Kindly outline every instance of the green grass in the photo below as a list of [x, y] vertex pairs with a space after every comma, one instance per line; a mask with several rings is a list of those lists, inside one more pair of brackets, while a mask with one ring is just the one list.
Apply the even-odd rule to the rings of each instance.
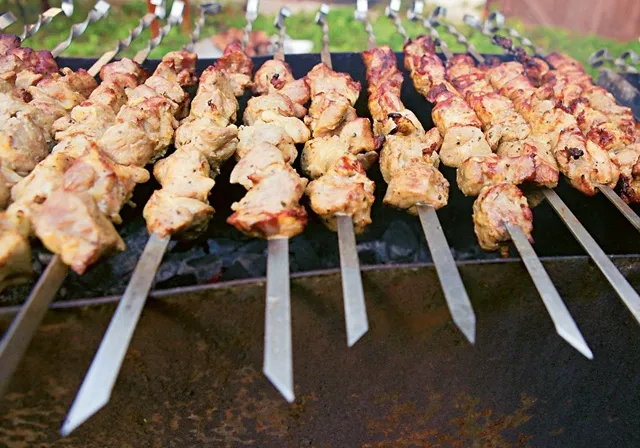
[[[135, 0], [118, 3], [114, 2], [109, 17], [93, 24], [86, 34], [77, 39], [63, 55], [70, 56], [94, 57], [112, 48], [116, 40], [124, 37], [146, 11], [146, 3]], [[586, 36], [562, 29], [547, 27], [526, 27], [518, 20], [510, 20], [508, 23], [545, 50], [554, 50], [568, 54], [586, 65], [589, 55], [599, 48], [607, 48], [614, 56], [629, 48], [640, 53], [640, 42], [624, 43], [592, 35]], [[366, 46], [367, 37], [361, 24], [353, 19], [353, 9], [348, 7], [335, 7], [330, 14], [330, 39], [332, 51], [362, 51]], [[84, 18], [92, 2], [76, 0], [76, 11], [72, 19], [57, 16], [52, 23], [25, 43], [34, 48], [52, 48], [66, 36], [69, 25]], [[314, 42], [314, 50], [319, 51], [321, 43], [321, 30], [314, 22], [315, 13], [297, 13], [287, 20], [288, 34], [297, 39], [307, 39]], [[226, 6], [222, 14], [208, 19], [201, 36], [207, 36], [231, 26], [242, 27], [245, 22], [243, 12], [237, 4]], [[379, 9], [372, 13], [372, 21], [379, 44], [391, 44], [397, 50], [402, 48], [402, 40], [391, 23]], [[175, 28], [152, 53], [150, 58], [158, 58], [168, 51], [176, 49], [188, 42], [188, 36]], [[488, 38], [461, 24], [459, 28], [482, 53], [499, 53], [497, 49]], [[147, 29], [123, 55], [131, 56], [144, 46], [151, 33]], [[254, 29], [262, 29], [269, 33], [275, 33], [272, 17], [259, 16]], [[29, 19], [34, 21], [40, 1], [29, 0], [21, 2], [26, 6]], [[416, 36], [424, 31], [419, 24], [403, 20], [409, 35]], [[442, 30], [441, 34], [453, 51], [462, 51], [463, 47]], [[16, 24], [9, 28], [8, 32], [20, 33], [22, 26]], [[14, 11], [18, 9], [9, 7]]]

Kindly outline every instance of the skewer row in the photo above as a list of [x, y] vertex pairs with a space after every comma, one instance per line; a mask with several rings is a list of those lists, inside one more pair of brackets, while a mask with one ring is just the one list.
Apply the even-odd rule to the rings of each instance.
[[[306, 143], [305, 150], [318, 140], [318, 131], [313, 120], [323, 116], [313, 107], [324, 95], [314, 96], [308, 116], [304, 106], [309, 98], [309, 81], [294, 80], [284, 61], [285, 20], [289, 10], [282, 9], [275, 22], [280, 34], [276, 56], [256, 73], [253, 89], [259, 95], [250, 100], [244, 115], [245, 125], [238, 129], [232, 124], [238, 107], [225, 92], [241, 94], [250, 82], [251, 71], [238, 73], [224, 72], [224, 65], [210, 68], [222, 78], [214, 83], [209, 91], [203, 78], [189, 115], [185, 100], [175, 101], [170, 89], [154, 90], [160, 85], [148, 82], [135, 89], [176, 105], [167, 109], [174, 118], [188, 117], [176, 132], [177, 152], [155, 164], [154, 174], [162, 185], [144, 209], [151, 237], [62, 429], [66, 435], [107, 403], [156, 272], [172, 237], [203, 232], [213, 212], [206, 200], [220, 165], [235, 153], [238, 163], [231, 178], [249, 189], [245, 198], [234, 206], [235, 213], [228, 221], [249, 235], [268, 239], [268, 250], [264, 372], [288, 401], [294, 400], [288, 247], [288, 238], [303, 231], [307, 214], [298, 202], [307, 187], [328, 176], [326, 171], [309, 185], [289, 166], [295, 157], [293, 143]], [[473, 344], [475, 337], [475, 316], [435, 210], [445, 204], [420, 198], [403, 207], [418, 214], [454, 321]], [[54, 244], [56, 255], [0, 345], [0, 361], [12, 366], [0, 380], [4, 388], [27, 347], [29, 341], [67, 271], [64, 261], [70, 264], [78, 262], [77, 253], [65, 256], [65, 249]], [[354, 213], [327, 213], [327, 219], [335, 219], [334, 230], [338, 230], [348, 344], [352, 345], [368, 328], [354, 233]], [[560, 334], [587, 357], [593, 356], [536, 255], [521, 225], [505, 219], [501, 224], [517, 248]], [[637, 294], [553, 191], [545, 190], [546, 197], [594, 259], [636, 317], [640, 319], [639, 301]], [[375, 132], [387, 137], [385, 144], [390, 145], [396, 135], [402, 143], [403, 127], [415, 127], [408, 135], [437, 139], [436, 132], [425, 132], [411, 111], [394, 110], [377, 117], [373, 110]], [[194, 62], [186, 57], [164, 61], [151, 79], [172, 83], [176, 72], [184, 87], [192, 82]], [[206, 161], [206, 168], [196, 177], [203, 190], [186, 192], [180, 183], [167, 167], [175, 160], [182, 164], [189, 160]], [[369, 46], [365, 59], [394, 53], [376, 45], [374, 30], [368, 19], [368, 1], [357, 0], [356, 18], [364, 23]], [[200, 131], [218, 128], [235, 134], [224, 147], [215, 147], [197, 132], [187, 137], [187, 131], [197, 120], [210, 120]], [[180, 20], [183, 4], [175, 1], [167, 25], [135, 57], [140, 64]], [[121, 239], [113, 229], [108, 246], [95, 248], [72, 267], [80, 272], [110, 249], [121, 249]], [[120, 208], [126, 201], [119, 200], [114, 208], [98, 203], [91, 211], [92, 217], [107, 227], [118, 221]], [[437, 20], [423, 18], [419, 2], [415, 2], [410, 18], [423, 21], [450, 63], [453, 56], [436, 32]], [[327, 6], [323, 5], [317, 19], [323, 30], [322, 60], [326, 69], [331, 69], [328, 35]], [[234, 111], [224, 119], [199, 115], [198, 101], [204, 98], [208, 101], [220, 100], [218, 110]], [[159, 154], [135, 161], [124, 160], [128, 156], [111, 150], [108, 155], [116, 166], [143, 166]], [[409, 40], [399, 17], [400, 1], [392, 1], [387, 10], [399, 33]], [[453, 26], [447, 24], [445, 28], [467, 47], [478, 63], [483, 63], [482, 57]], [[171, 200], [190, 199], [185, 222], [175, 215]], [[244, 44], [257, 16], [258, 1], [249, 2]], [[274, 183], [280, 190], [269, 188], [269, 177], [287, 175], [292, 185], [289, 196], [279, 199], [286, 189], [280, 178]], [[107, 135], [125, 124], [117, 122], [94, 140], [109, 150]], [[390, 176], [386, 203], [397, 206], [389, 192], [396, 192], [398, 174]], [[128, 36], [129, 45], [150, 22], [147, 16]], [[142, 171], [127, 172], [134, 180], [130, 188], [146, 180]], [[257, 135], [268, 139], [266, 131], [279, 133], [276, 141], [254, 141]], [[406, 157], [402, 153], [393, 155], [391, 146], [382, 149], [381, 157]], [[376, 88], [370, 80], [370, 108], [375, 107]], [[436, 162], [425, 165], [434, 180], [438, 176]], [[46, 239], [45, 232], [38, 230], [39, 210], [34, 216], [37, 236]], [[204, 21], [205, 7], [194, 32], [196, 40]], [[273, 108], [272, 101], [281, 101], [291, 109]], [[120, 41], [110, 60], [124, 48]], [[132, 105], [124, 105], [119, 113], [132, 110]], [[264, 150], [259, 157], [254, 157], [255, 147]], [[270, 195], [275, 195], [274, 205], [269, 205]], [[272, 158], [267, 161], [264, 156], [269, 150]], [[422, 56], [436, 57], [433, 51]], [[168, 143], [155, 150], [164, 151]], [[84, 28], [92, 21], [88, 16]], [[269, 214], [268, 228], [264, 217]], [[249, 176], [242, 168], [252, 170]], [[328, 151], [324, 142], [321, 151]]]

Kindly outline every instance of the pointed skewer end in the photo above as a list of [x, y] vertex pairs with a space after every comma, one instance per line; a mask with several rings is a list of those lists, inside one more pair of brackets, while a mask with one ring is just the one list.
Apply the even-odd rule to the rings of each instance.
[[590, 360], [593, 360], [594, 356], [591, 350], [586, 342], [580, 333], [570, 333], [562, 329], [563, 328], [556, 327], [556, 330], [559, 336], [563, 338], [566, 341], [573, 347], [587, 358]]
[[456, 317], [458, 313], [453, 314], [453, 319], [455, 323], [460, 330], [471, 344], [475, 346], [476, 334], [476, 323], [475, 314], [470, 315], [464, 320], [457, 319]]
[[77, 428], [106, 405], [110, 398], [110, 393], [101, 397], [95, 394], [83, 394], [82, 389], [73, 404], [60, 430], [61, 437], [66, 437]]
[[347, 334], [347, 344], [349, 348], [353, 346], [357, 342], [367, 333], [369, 329], [368, 323], [366, 320], [361, 328], [354, 328], [348, 329]]
[[295, 400], [295, 395], [293, 389], [292, 377], [290, 377], [287, 379], [281, 379], [281, 371], [272, 372], [268, 366], [265, 366], [263, 370], [264, 375], [265, 375], [282, 396], [286, 399], [288, 403], [293, 403]]

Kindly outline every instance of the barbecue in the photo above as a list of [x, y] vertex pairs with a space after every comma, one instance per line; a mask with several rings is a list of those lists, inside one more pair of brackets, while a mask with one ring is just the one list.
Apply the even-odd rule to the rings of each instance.
[[[208, 248], [197, 258], [228, 267], [227, 243], [237, 255], [251, 247], [244, 277], [266, 277], [263, 373], [289, 403], [300, 397], [293, 379], [296, 304], [291, 308], [290, 272], [310, 270], [304, 267], [299, 244], [321, 235], [313, 250], [331, 254], [330, 267], [340, 267], [347, 344], [351, 348], [369, 329], [361, 267], [398, 251], [391, 245], [380, 255], [380, 235], [402, 241], [405, 233], [415, 240], [415, 260], [432, 260], [452, 320], [470, 343], [476, 343], [476, 316], [467, 292], [474, 277], [460, 274], [457, 226], [466, 230], [466, 245], [508, 257], [513, 242], [560, 336], [587, 358], [595, 357], [538, 256], [553, 254], [553, 233], [546, 237], [539, 228], [552, 216], [537, 202], [543, 197], [587, 252], [636, 319], [640, 321], [640, 297], [628, 281], [560, 198], [570, 197], [572, 209], [578, 203], [602, 205], [595, 192], [600, 191], [623, 213], [608, 213], [607, 219], [638, 224], [638, 217], [628, 203], [637, 202], [638, 128], [629, 110], [592, 82], [578, 63], [560, 54], [545, 55], [523, 36], [509, 34], [535, 51], [533, 57], [498, 35], [501, 23], [495, 15], [486, 23], [466, 18], [509, 54], [501, 58], [482, 56], [446, 18], [442, 7], [424, 18], [422, 2], [415, 2], [408, 18], [422, 22], [429, 34], [411, 39], [402, 25], [399, 1], [391, 1], [386, 12], [406, 42], [400, 56], [387, 46], [377, 44], [366, 1], [356, 3], [356, 15], [368, 37], [368, 48], [360, 55], [330, 55], [330, 10], [323, 4], [315, 21], [323, 30], [321, 55], [306, 59], [284, 58], [286, 7], [277, 15], [278, 49], [273, 59], [248, 57], [241, 42], [230, 44], [219, 61], [198, 61], [191, 52], [208, 15], [219, 13], [220, 4], [203, 4], [186, 48], [168, 53], [156, 64], [145, 63], [150, 53], [181, 19], [183, 3], [175, 1], [165, 27], [131, 60], [112, 61], [156, 19], [151, 13], [88, 70], [63, 68], [59, 53], [106, 12], [98, 6], [53, 52], [33, 52], [21, 43], [56, 16], [46, 12], [23, 31], [23, 40], [2, 39], [7, 70], [3, 71], [5, 106], [19, 123], [3, 131], [16, 150], [2, 154], [4, 211], [1, 218], [0, 280], [9, 295], [43, 263], [48, 265], [0, 344], [0, 392], [5, 390], [41, 320], [68, 273], [67, 285], [109, 271], [125, 256], [134, 272], [117, 281], [129, 283], [61, 429], [65, 436], [109, 402], [132, 337], [152, 287], [166, 281], [168, 267]], [[453, 55], [437, 32], [441, 27], [466, 46], [466, 54]], [[202, 264], [202, 283], [219, 280], [226, 270]], [[258, 1], [249, 1], [243, 43], [258, 15]], [[585, 196], [580, 200], [570, 194], [567, 183]], [[345, 68], [345, 59], [357, 61], [358, 69]], [[608, 241], [624, 240], [621, 234], [601, 243], [610, 252]], [[415, 236], [421, 227], [427, 245]], [[36, 238], [54, 255], [47, 257]], [[403, 65], [411, 82], [404, 86]], [[370, 342], [365, 337], [354, 349]]]

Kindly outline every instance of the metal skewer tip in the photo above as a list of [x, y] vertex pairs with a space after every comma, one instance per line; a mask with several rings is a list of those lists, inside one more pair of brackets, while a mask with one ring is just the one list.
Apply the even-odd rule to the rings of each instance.
[[574, 320], [556, 289], [538, 257], [526, 236], [520, 227], [505, 222], [505, 226], [525, 265], [532, 279], [553, 322], [558, 334], [577, 350], [589, 359], [593, 359], [593, 354], [583, 337]]
[[64, 423], [61, 430], [63, 436], [67, 435], [108, 403], [110, 397], [135, 329], [153, 282], [171, 238], [161, 238], [152, 234], [134, 271], [131, 279], [113, 317], [97, 352]]
[[472, 345], [475, 343], [476, 331], [476, 317], [474, 311], [440, 223], [435, 209], [427, 205], [418, 205], [418, 211], [423, 230], [445, 297], [450, 312], [455, 323]]
[[593, 238], [557, 194], [555, 191], [545, 188], [544, 193], [545, 197], [552, 207], [567, 226], [571, 232], [593, 260], [622, 300], [629, 309], [637, 321], [640, 322], [640, 297], [637, 293]]
[[291, 320], [289, 267], [289, 250], [288, 239], [283, 238], [268, 239], [267, 282], [267, 290], [265, 320], [265, 340], [263, 372], [276, 388], [284, 397], [290, 403], [294, 401], [292, 339]]

